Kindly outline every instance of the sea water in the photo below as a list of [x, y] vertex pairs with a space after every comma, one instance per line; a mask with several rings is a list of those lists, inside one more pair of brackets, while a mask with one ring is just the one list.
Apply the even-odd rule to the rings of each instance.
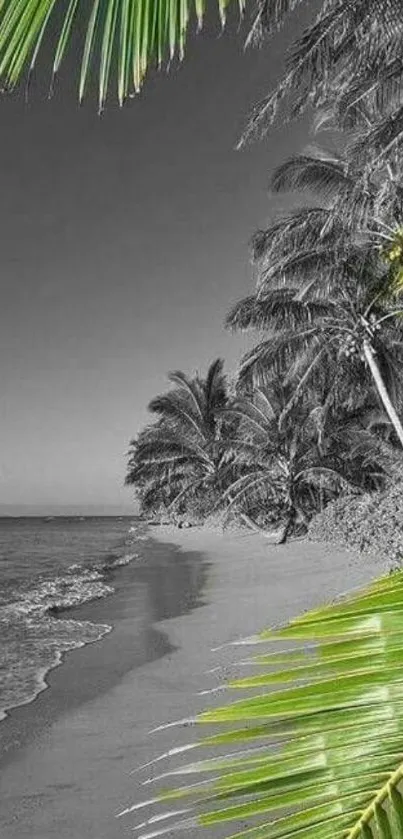
[[67, 612], [63, 612], [63, 617], [57, 617], [58, 612], [94, 599], [105, 597], [113, 592], [112, 570], [137, 558], [136, 547], [143, 531], [139, 520], [126, 517], [73, 517], [39, 518], [27, 517], [23, 518], [0, 518], [0, 720], [6, 716], [6, 710], [32, 701], [46, 686], [45, 676], [48, 671], [59, 663], [64, 652], [98, 640], [112, 628], [107, 625], [70, 619]]

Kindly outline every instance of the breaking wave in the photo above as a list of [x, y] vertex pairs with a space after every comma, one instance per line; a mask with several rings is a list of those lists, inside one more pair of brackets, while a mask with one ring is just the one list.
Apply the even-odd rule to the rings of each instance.
[[73, 619], [57, 614], [68, 609], [112, 594], [114, 590], [110, 577], [113, 569], [126, 565], [139, 556], [134, 550], [120, 555], [113, 554], [91, 567], [76, 562], [55, 576], [41, 578], [32, 585], [32, 580], [18, 580], [18, 586], [6, 588], [0, 600], [0, 720], [5, 718], [8, 710], [33, 701], [38, 694], [47, 687], [46, 674], [60, 663], [65, 652], [99, 640], [112, 630], [112, 626]]

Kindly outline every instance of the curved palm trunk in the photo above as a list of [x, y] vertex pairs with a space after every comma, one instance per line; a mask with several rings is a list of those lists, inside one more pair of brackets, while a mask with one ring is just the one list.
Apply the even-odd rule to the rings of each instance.
[[[254, 531], [259, 533], [266, 538], [273, 538], [276, 534], [268, 531], [259, 525], [245, 513], [240, 513], [240, 519], [249, 527]], [[281, 544], [285, 541], [283, 537], [284, 531], [282, 530], [279, 536], [274, 544]]]
[[400, 442], [403, 448], [403, 426], [390, 398], [384, 382], [378, 365], [375, 358], [375, 353], [369, 341], [364, 340], [363, 345], [363, 351], [380, 397], [387, 413], [392, 423]]

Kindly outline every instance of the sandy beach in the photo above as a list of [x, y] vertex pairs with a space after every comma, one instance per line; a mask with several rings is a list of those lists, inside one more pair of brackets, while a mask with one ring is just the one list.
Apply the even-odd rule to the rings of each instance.
[[189, 729], [169, 729], [150, 736], [153, 727], [188, 716], [215, 702], [223, 703], [223, 696], [200, 696], [201, 691], [215, 687], [242, 656], [239, 647], [215, 648], [274, 624], [371, 580], [388, 569], [375, 559], [300, 540], [275, 548], [257, 534], [152, 527], [140, 570], [135, 563], [116, 572], [115, 595], [73, 611], [71, 616], [112, 624], [115, 630], [98, 642], [67, 654], [64, 663], [48, 676], [49, 687], [31, 704], [15, 710], [0, 726], [0, 796], [0, 834], [3, 839], [114, 839], [131, 835], [139, 816], [116, 820], [115, 814], [125, 807], [150, 796], [150, 787], [141, 787], [144, 776], [130, 772], [170, 747], [189, 741]]

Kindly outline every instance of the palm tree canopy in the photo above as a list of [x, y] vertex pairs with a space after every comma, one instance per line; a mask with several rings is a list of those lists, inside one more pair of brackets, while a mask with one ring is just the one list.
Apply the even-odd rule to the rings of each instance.
[[126, 484], [136, 486], [140, 491], [142, 506], [146, 509], [160, 504], [169, 506], [179, 501], [187, 493], [191, 494], [207, 483], [213, 485], [219, 474], [224, 455], [221, 439], [221, 419], [228, 400], [227, 386], [221, 359], [217, 359], [209, 367], [205, 378], [198, 376], [190, 377], [181, 371], [172, 372], [168, 378], [173, 386], [169, 391], [152, 399], [148, 410], [156, 417], [156, 421], [144, 429], [130, 445]]

